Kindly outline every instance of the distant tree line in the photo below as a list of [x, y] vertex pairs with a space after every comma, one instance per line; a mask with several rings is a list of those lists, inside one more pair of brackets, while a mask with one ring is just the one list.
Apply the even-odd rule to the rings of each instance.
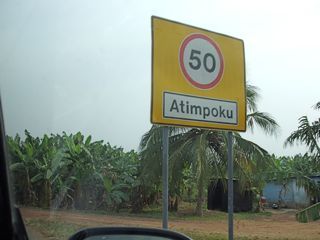
[[[11, 162], [10, 167], [13, 179], [13, 188], [16, 201], [19, 205], [47, 208], [60, 208], [85, 210], [95, 210], [99, 209], [117, 211], [123, 208], [130, 209], [134, 212], [142, 211], [146, 205], [161, 204], [161, 188], [162, 127], [154, 125], [142, 138], [138, 152], [132, 151], [125, 152], [122, 147], [114, 147], [102, 141], [92, 141], [91, 136], [86, 137], [79, 132], [75, 134], [68, 133], [45, 135], [41, 137], [34, 137], [26, 129], [25, 136], [7, 136], [7, 144]], [[212, 182], [221, 180], [226, 184], [226, 164], [227, 152], [226, 133], [222, 131], [193, 128], [169, 128], [169, 210], [177, 211], [181, 200], [196, 203], [195, 213], [202, 215], [203, 205], [205, 201], [207, 188]], [[306, 117], [301, 117], [299, 128], [288, 137], [286, 144], [292, 144], [296, 141], [306, 144], [309, 148], [309, 153], [305, 155], [298, 155], [294, 157], [275, 157], [256, 144], [243, 138], [238, 133], [234, 134], [233, 142], [234, 148], [234, 175], [243, 190], [250, 189], [259, 194], [267, 181], [271, 179], [279, 182], [285, 187], [290, 178], [296, 177], [299, 185], [305, 188], [310, 194], [319, 192], [319, 186], [314, 185], [309, 176], [319, 173], [319, 137], [320, 121], [314, 121], [311, 125]], [[248, 113], [247, 120], [247, 126], [252, 129], [255, 125], [260, 126], [266, 133], [275, 134], [278, 124], [266, 113], [257, 111], [256, 100], [258, 95], [254, 87], [248, 85], [247, 92]]]

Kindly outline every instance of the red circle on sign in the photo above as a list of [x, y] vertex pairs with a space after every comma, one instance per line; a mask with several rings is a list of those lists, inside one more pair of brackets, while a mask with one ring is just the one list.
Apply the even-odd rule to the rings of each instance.
[[[224, 63], [223, 59], [222, 54], [217, 44], [211, 39], [205, 35], [201, 34], [193, 34], [189, 36], [183, 41], [183, 42], [180, 48], [179, 55], [180, 66], [183, 73], [187, 80], [193, 85], [198, 88], [203, 89], [209, 89], [213, 87], [219, 83], [222, 77], [223, 72], [224, 68]], [[206, 41], [213, 46], [216, 51], [217, 51], [220, 62], [220, 68], [216, 77], [212, 79], [212, 81], [211, 82], [207, 84], [203, 84], [198, 82], [193, 79], [192, 78], [187, 71], [186, 67], [185, 67], [183, 59], [184, 59], [184, 54], [186, 47], [192, 40], [196, 39], [200, 38]]]

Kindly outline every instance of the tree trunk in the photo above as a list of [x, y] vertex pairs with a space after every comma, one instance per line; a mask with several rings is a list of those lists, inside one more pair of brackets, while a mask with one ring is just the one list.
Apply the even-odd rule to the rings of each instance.
[[50, 181], [46, 179], [44, 180], [43, 191], [43, 195], [41, 203], [42, 207], [46, 208], [50, 208], [51, 202], [51, 196], [52, 194]]
[[198, 187], [198, 194], [197, 198], [196, 211], [196, 215], [199, 216], [203, 216], [203, 212], [202, 208], [204, 196], [204, 191], [202, 181], [201, 181]]
[[138, 213], [142, 212], [142, 211], [144, 204], [144, 195], [143, 190], [141, 186], [137, 186], [139, 187], [135, 187], [132, 193], [132, 198], [131, 202], [132, 207], [131, 212], [134, 213]]
[[79, 210], [83, 209], [82, 198], [83, 198], [82, 195], [82, 190], [81, 185], [78, 181], [75, 186], [75, 190], [74, 195], [75, 196], [74, 201], [74, 207], [75, 209], [79, 209]]
[[174, 206], [172, 207], [174, 207], [174, 211], [177, 212], [178, 211], [179, 199], [177, 195], [174, 202]]
[[177, 212], [178, 210], [178, 196], [174, 196], [176, 197], [169, 197], [169, 204], [168, 208], [170, 209], [167, 209], [171, 212]]
[[30, 171], [26, 170], [26, 177], [27, 187], [26, 191], [24, 195], [25, 198], [23, 198], [28, 200], [25, 201], [24, 199], [24, 202], [23, 203], [27, 205], [31, 204], [33, 207], [34, 203], [32, 196], [31, 182], [30, 179], [29, 172]]
[[173, 212], [174, 210], [174, 206], [173, 208], [174, 202], [173, 197], [169, 196], [168, 197], [168, 210], [169, 212]]

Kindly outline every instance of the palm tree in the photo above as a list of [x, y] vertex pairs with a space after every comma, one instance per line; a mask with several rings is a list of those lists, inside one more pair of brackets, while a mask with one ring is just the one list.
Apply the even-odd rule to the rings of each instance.
[[[170, 170], [169, 174], [170, 192], [179, 193], [176, 189], [180, 187], [183, 168], [186, 167], [193, 169], [197, 184], [197, 200], [196, 213], [202, 216], [202, 205], [206, 188], [209, 180], [213, 175], [215, 178], [226, 179], [227, 138], [226, 131], [192, 128], [178, 128], [170, 127], [169, 130], [169, 156]], [[162, 127], [154, 125], [142, 138], [140, 145], [140, 154], [143, 167], [142, 176], [149, 182], [160, 183], [161, 169], [161, 162], [162, 140], [161, 135]], [[240, 179], [248, 179], [248, 172], [253, 171], [257, 166], [257, 162], [251, 161], [254, 159], [258, 161], [268, 155], [266, 151], [257, 145], [241, 137], [240, 134], [234, 134], [234, 147], [235, 175]], [[248, 128], [252, 129], [256, 125], [260, 127], [268, 134], [275, 134], [278, 127], [277, 123], [268, 113], [258, 112], [256, 103], [259, 96], [256, 87], [249, 85], [247, 87], [247, 105], [248, 111], [247, 122]]]
[[[298, 129], [290, 134], [290, 136], [286, 139], [285, 144], [285, 146], [289, 145], [293, 145], [294, 142], [298, 142], [306, 144], [308, 146], [310, 154], [312, 154], [317, 160], [320, 156], [320, 147], [319, 143], [320, 135], [320, 118], [310, 124], [310, 123], [307, 116], [301, 116], [303, 117], [299, 118], [299, 122]], [[320, 102], [317, 102], [314, 107], [316, 110], [320, 110]]]

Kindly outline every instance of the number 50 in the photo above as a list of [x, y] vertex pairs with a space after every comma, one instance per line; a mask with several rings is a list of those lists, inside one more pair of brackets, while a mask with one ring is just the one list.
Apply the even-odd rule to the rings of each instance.
[[[190, 58], [189, 65], [192, 69], [197, 70], [199, 70], [200, 69], [202, 65], [201, 58], [201, 51], [196, 50], [192, 49], [190, 54]], [[210, 73], [211, 73], [215, 70], [216, 64], [216, 62], [214, 56], [210, 53], [206, 53], [203, 57], [203, 65], [206, 71]], [[211, 60], [211, 64], [207, 62], [210, 58]]]

